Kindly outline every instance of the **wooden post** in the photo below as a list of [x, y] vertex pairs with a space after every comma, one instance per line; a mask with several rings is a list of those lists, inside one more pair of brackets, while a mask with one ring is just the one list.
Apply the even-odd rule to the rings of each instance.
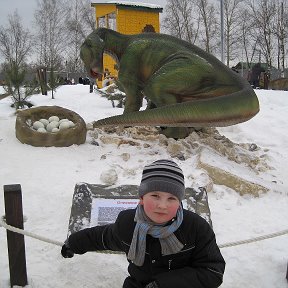
[[288, 280], [288, 261], [287, 264], [286, 276], [287, 282]]
[[[15, 285], [22, 286], [26, 286], [28, 283], [27, 278], [26, 263], [25, 250], [24, 235], [18, 233], [12, 232], [7, 230], [8, 255], [9, 259], [10, 281], [11, 287]], [[18, 228], [23, 229], [23, 219], [22, 198], [21, 185], [17, 184], [11, 185], [4, 185], [5, 212], [6, 222], [7, 224]]]

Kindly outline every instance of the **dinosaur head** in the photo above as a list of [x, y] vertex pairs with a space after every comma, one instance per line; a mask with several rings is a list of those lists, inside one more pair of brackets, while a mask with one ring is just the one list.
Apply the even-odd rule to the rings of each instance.
[[89, 35], [81, 46], [80, 55], [81, 58], [84, 63], [86, 69], [90, 76], [94, 78], [101, 79], [103, 72], [103, 58], [104, 46], [104, 42], [94, 31]]

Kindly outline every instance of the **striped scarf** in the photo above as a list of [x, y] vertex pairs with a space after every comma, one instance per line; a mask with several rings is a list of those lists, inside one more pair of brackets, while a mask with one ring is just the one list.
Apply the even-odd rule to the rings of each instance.
[[144, 262], [145, 257], [146, 245], [146, 237], [148, 233], [155, 238], [159, 238], [160, 243], [161, 247], [162, 256], [178, 253], [184, 246], [177, 238], [174, 233], [178, 229], [182, 222], [183, 218], [183, 210], [182, 205], [180, 205], [176, 216], [177, 216], [176, 220], [169, 225], [163, 226], [166, 224], [157, 224], [150, 220], [146, 215], [144, 211], [143, 205], [138, 204], [136, 211], [134, 221], [137, 222], [135, 227], [131, 244], [128, 254], [127, 258], [133, 262], [136, 266], [142, 266]]

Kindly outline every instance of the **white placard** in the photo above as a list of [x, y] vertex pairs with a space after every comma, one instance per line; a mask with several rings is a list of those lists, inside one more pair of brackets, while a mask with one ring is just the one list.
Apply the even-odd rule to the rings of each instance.
[[139, 199], [109, 199], [97, 198], [93, 198], [92, 201], [91, 210], [91, 214], [90, 227], [96, 226], [99, 225], [104, 225], [112, 223], [114, 223], [120, 211], [128, 209], [131, 209], [136, 208], [139, 202]]

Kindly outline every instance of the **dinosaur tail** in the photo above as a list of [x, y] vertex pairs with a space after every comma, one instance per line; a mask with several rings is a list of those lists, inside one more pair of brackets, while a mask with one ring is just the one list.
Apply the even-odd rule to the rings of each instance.
[[252, 88], [246, 87], [239, 91], [230, 94], [208, 99], [180, 103], [172, 105], [164, 106], [153, 109], [126, 113], [122, 115], [113, 116], [96, 121], [93, 123], [93, 127], [120, 126], [150, 126], [185, 127], [221, 127], [228, 126], [247, 121], [257, 114], [259, 111], [259, 103], [256, 95]]

